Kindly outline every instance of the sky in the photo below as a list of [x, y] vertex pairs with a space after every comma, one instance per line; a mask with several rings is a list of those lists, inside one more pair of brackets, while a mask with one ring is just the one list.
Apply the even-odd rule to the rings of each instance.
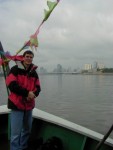
[[[34, 62], [36, 64], [40, 67], [43, 67], [49, 70], [56, 68], [57, 64], [61, 64], [63, 68], [70, 68], [74, 69], [79, 68], [84, 68], [84, 64], [88, 64], [88, 63], [93, 65], [96, 60], [99, 63], [103, 64], [107, 67], [113, 67], [113, 62], [112, 64], [113, 56], [113, 0], [60, 0], [59, 4], [56, 7], [46, 22], [42, 26], [38, 35], [39, 46], [37, 50], [38, 51], [34, 51], [35, 55]], [[47, 4], [47, 0], [0, 0], [0, 40], [2, 44], [5, 51], [9, 51], [13, 55], [23, 46], [25, 42], [29, 40], [30, 36], [35, 33], [36, 30], [44, 17], [44, 9], [48, 9]], [[56, 0], [49, 0], [54, 1]]]

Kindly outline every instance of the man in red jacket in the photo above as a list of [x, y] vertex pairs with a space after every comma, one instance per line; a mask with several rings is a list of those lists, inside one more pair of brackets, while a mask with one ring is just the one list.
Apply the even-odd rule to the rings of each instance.
[[32, 63], [34, 55], [32, 51], [28, 50], [29, 51], [25, 51], [23, 55], [23, 61], [19, 62], [17, 62], [17, 65], [13, 66], [10, 71], [9, 74], [6, 79], [6, 83], [10, 91], [10, 94], [8, 98], [8, 108], [11, 109], [11, 135], [10, 150], [27, 150], [27, 144], [31, 129], [32, 125], [32, 111], [35, 106], [35, 99], [39, 94], [41, 90], [40, 88], [40, 84], [38, 75], [36, 71], [37, 66], [36, 66], [33, 64]]

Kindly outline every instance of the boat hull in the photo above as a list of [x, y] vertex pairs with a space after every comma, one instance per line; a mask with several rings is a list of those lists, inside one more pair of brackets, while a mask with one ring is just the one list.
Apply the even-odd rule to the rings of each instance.
[[[37, 140], [41, 138], [43, 139], [43, 143], [44, 142], [48, 141], [46, 140], [54, 136], [59, 138], [60, 139], [61, 139], [63, 146], [63, 150], [95, 150], [96, 146], [103, 137], [104, 136], [100, 134], [86, 128], [85, 128], [73, 123], [58, 117], [42, 111], [35, 108], [33, 112], [33, 120], [32, 131], [30, 137], [31, 140]], [[10, 110], [7, 109], [6, 106], [4, 107], [0, 107], [0, 121], [1, 119], [0, 128], [0, 136], [2, 140], [0, 140], [0, 145], [1, 149], [7, 150], [9, 149], [10, 133]], [[100, 150], [113, 150], [113, 140], [108, 138], [104, 145], [103, 144]], [[4, 144], [4, 140], [5, 142], [7, 144]]]

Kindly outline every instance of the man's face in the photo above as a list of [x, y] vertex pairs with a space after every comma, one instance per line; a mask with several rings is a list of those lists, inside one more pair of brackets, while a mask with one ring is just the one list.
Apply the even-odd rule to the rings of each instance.
[[23, 61], [25, 65], [30, 65], [32, 63], [33, 59], [33, 55], [31, 54], [27, 54], [23, 57]]

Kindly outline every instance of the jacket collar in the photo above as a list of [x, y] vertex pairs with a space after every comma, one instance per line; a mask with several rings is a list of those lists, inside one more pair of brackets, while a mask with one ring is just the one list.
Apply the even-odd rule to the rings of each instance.
[[[27, 70], [31, 72], [37, 69], [39, 67], [33, 64], [31, 64]], [[18, 67], [19, 68], [25, 70], [26, 70], [26, 69], [22, 62], [20, 61], [16, 61], [16, 63]]]

